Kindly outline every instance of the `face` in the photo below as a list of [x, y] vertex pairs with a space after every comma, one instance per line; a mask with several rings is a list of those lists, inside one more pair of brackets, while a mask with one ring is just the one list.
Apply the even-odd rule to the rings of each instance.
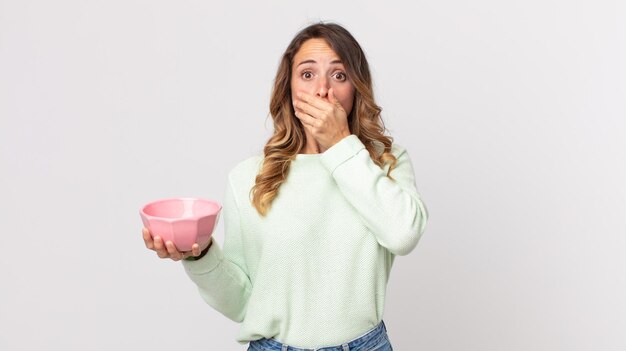
[[302, 92], [328, 100], [328, 91], [332, 86], [334, 94], [345, 111], [349, 115], [352, 109], [355, 88], [352, 83], [348, 78], [344, 66], [339, 57], [327, 43], [324, 39], [313, 38], [304, 42], [294, 57], [292, 64], [291, 89], [292, 95], [292, 100], [297, 98], [295, 94], [298, 92]]

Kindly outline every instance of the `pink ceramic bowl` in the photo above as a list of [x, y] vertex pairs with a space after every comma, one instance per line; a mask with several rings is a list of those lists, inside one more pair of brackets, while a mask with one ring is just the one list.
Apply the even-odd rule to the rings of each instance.
[[150, 232], [152, 236], [160, 236], [163, 240], [163, 242], [172, 241], [179, 251], [190, 251], [193, 244], [197, 242], [201, 246], [208, 243], [218, 221], [222, 207], [218, 202], [196, 198], [189, 198], [183, 197], [158, 200], [147, 204], [141, 209], [140, 214], [144, 225]]

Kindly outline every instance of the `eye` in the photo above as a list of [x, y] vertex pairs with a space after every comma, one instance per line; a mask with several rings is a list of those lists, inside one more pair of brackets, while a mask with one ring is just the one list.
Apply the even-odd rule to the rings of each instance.
[[311, 79], [313, 74], [312, 73], [311, 71], [303, 71], [301, 74], [301, 76], [305, 79]]
[[346, 74], [342, 72], [337, 72], [335, 75], [337, 79], [341, 81], [345, 81], [347, 78]]

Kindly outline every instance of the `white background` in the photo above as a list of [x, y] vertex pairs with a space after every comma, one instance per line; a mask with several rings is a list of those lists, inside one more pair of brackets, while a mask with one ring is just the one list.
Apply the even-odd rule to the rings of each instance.
[[[227, 172], [241, 160], [262, 149], [273, 127], [268, 116], [269, 95], [280, 56], [297, 31], [316, 20], [337, 21], [353, 33], [368, 55], [375, 82], [375, 93], [391, 136], [408, 150], [415, 166], [417, 186], [431, 214], [427, 230], [415, 251], [397, 259], [389, 282], [385, 321], [396, 350], [626, 350], [626, 222], [626, 161], [626, 4], [617, 0], [559, 0], [489, 1], [434, 0], [382, 5], [382, 1], [360, 2], [117, 1], [0, 1], [0, 252], [0, 350], [245, 350], [233, 339], [239, 326], [204, 304], [179, 263], [162, 260], [142, 245], [139, 207], [150, 200], [172, 196], [199, 196], [223, 201]], [[214, 235], [223, 243], [222, 222]]]

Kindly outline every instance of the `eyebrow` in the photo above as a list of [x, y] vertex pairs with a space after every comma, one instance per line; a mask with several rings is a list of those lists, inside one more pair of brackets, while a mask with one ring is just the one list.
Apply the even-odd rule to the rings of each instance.
[[[308, 59], [301, 62], [295, 67], [297, 67], [303, 64], [308, 63], [317, 63], [316, 61], [312, 59]], [[337, 59], [330, 62], [332, 64], [342, 64], [342, 61], [339, 59]]]

